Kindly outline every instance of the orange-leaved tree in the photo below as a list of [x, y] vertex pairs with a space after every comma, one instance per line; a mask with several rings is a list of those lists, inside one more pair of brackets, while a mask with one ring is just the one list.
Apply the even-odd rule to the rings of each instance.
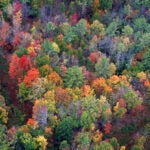
[[84, 97], [91, 95], [95, 94], [94, 93], [94, 90], [88, 85], [83, 85], [82, 88], [82, 92], [81, 96]]
[[94, 81], [93, 79], [92, 86], [94, 89], [96, 93], [96, 94], [100, 95], [101, 94], [106, 95], [110, 93], [112, 93], [112, 87], [108, 85], [105, 79], [106, 78], [101, 77], [100, 78], [96, 78]]
[[48, 77], [50, 81], [57, 85], [62, 85], [63, 83], [63, 82], [60, 76], [58, 76], [60, 75], [55, 72], [52, 72]]
[[24, 82], [26, 86], [31, 87], [33, 82], [37, 80], [39, 76], [39, 72], [38, 69], [35, 68], [31, 68], [30, 71], [29, 69], [25, 77], [24, 78], [23, 82]]
[[62, 104], [66, 105], [70, 103], [71, 98], [69, 94], [68, 90], [64, 89], [60, 87], [58, 87], [55, 91], [55, 98], [58, 103], [58, 104]]

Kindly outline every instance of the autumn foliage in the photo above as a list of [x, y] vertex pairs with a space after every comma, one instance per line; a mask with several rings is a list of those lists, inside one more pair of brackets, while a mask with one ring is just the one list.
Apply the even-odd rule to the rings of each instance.
[[68, 91], [67, 90], [60, 87], [58, 87], [55, 92], [55, 98], [58, 103], [58, 104], [62, 104], [66, 105], [70, 103], [71, 98]]
[[61, 78], [56, 72], [52, 72], [48, 77], [48, 79], [52, 82], [57, 85], [62, 85], [62, 83], [63, 83]]
[[0, 0], [0, 150], [51, 150], [55, 149], [64, 150], [68, 150], [72, 149], [77, 150], [140, 150], [149, 149], [150, 129], [150, 61], [150, 4], [149, 0], [134, 1], [130, 0], [63, 0], [13, 0]]
[[31, 87], [33, 82], [37, 80], [39, 76], [39, 72], [38, 69], [34, 68], [32, 68], [29, 70], [28, 71], [25, 77], [24, 78], [23, 82], [27, 85], [25, 86]]

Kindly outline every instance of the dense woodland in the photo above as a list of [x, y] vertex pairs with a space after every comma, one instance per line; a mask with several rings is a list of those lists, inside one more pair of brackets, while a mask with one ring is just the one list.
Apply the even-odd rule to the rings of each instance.
[[0, 0], [0, 150], [150, 150], [150, 0]]

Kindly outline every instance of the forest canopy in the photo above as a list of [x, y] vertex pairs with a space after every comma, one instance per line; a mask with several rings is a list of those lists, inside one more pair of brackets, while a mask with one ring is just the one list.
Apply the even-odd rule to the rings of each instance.
[[150, 44], [150, 0], [0, 0], [0, 150], [150, 150]]

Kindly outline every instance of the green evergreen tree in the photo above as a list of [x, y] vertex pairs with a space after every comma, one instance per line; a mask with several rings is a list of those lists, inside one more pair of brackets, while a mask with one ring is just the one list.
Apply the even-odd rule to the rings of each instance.
[[63, 119], [58, 125], [56, 128], [55, 133], [55, 137], [58, 142], [60, 142], [66, 140], [68, 142], [70, 142], [72, 140], [73, 136], [73, 119], [70, 117], [66, 117], [68, 118], [63, 118]]

